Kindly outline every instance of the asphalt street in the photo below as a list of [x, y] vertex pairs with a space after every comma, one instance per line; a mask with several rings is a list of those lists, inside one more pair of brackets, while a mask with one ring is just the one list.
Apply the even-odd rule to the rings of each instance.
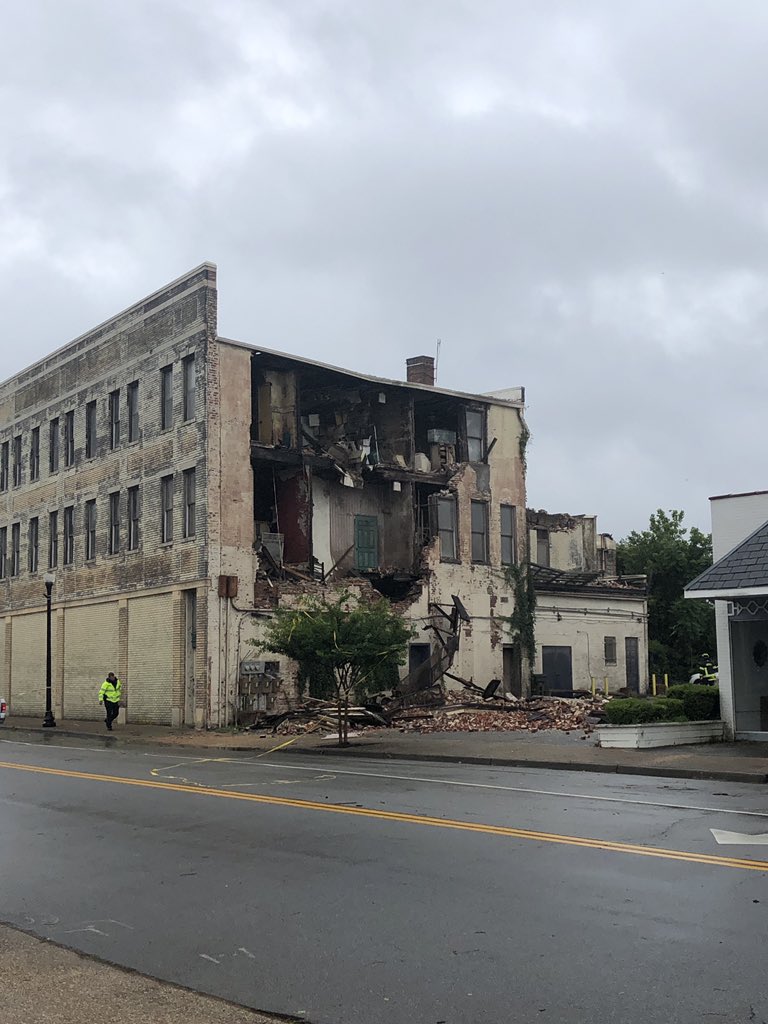
[[[47, 737], [0, 740], [0, 920], [150, 975], [260, 1009], [322, 1024], [494, 1024], [550, 1021], [664, 1024], [699, 1021], [768, 1022], [763, 954], [768, 936], [768, 848], [750, 843], [747, 836], [768, 833], [768, 791], [766, 787], [505, 768], [301, 757], [289, 754], [194, 757], [158, 749], [117, 748]], [[711, 830], [733, 834], [730, 845], [718, 845]]]

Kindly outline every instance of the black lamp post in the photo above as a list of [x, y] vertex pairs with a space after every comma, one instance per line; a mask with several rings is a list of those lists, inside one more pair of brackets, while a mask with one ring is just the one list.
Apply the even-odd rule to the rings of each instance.
[[44, 576], [46, 593], [46, 709], [43, 724], [44, 728], [56, 727], [56, 723], [52, 709], [52, 663], [51, 624], [52, 612], [51, 608], [52, 590], [55, 578], [53, 574], [49, 573]]

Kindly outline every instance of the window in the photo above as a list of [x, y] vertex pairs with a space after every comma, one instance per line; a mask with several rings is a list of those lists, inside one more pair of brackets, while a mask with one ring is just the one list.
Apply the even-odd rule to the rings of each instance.
[[21, 485], [22, 479], [22, 438], [20, 434], [13, 438], [13, 485], [17, 486]]
[[20, 571], [20, 524], [16, 523], [12, 525], [11, 556], [10, 576], [14, 577], [18, 576]]
[[39, 553], [39, 521], [38, 517], [34, 517], [29, 520], [28, 531], [28, 569], [30, 573], [34, 573], [38, 571]]
[[51, 570], [58, 566], [58, 511], [52, 511], [49, 515], [49, 533], [48, 556], [48, 565]]
[[64, 462], [65, 466], [70, 467], [74, 465], [75, 459], [74, 415], [74, 411], [69, 411], [65, 414], [64, 427]]
[[465, 422], [467, 438], [467, 457], [470, 462], [481, 462], [485, 454], [484, 419], [484, 414], [479, 411], [467, 409], [465, 413]]
[[85, 561], [94, 560], [96, 556], [96, 500], [90, 500], [85, 503]]
[[190, 355], [185, 358], [182, 363], [183, 383], [183, 417], [185, 421], [194, 419], [195, 415], [196, 380], [195, 365], [195, 355]]
[[110, 427], [109, 434], [111, 451], [115, 449], [120, 445], [120, 389], [112, 391], [109, 395], [109, 421]]
[[30, 446], [30, 480], [33, 481], [39, 479], [40, 471], [40, 427], [32, 428]]
[[114, 492], [109, 495], [109, 554], [115, 554], [119, 553], [120, 547], [120, 492]]
[[4, 441], [0, 450], [0, 491], [7, 491], [9, 483], [9, 441]]
[[64, 546], [63, 553], [63, 565], [72, 565], [74, 561], [74, 507], [71, 506], [64, 509], [63, 532], [63, 542]]
[[501, 563], [506, 566], [516, 564], [517, 560], [516, 543], [516, 506], [501, 504], [500, 509], [501, 558]]
[[169, 365], [161, 369], [161, 429], [165, 430], [171, 428], [173, 421], [173, 366]]
[[127, 393], [128, 433], [128, 441], [131, 442], [138, 440], [139, 436], [139, 386], [138, 382], [134, 382], [128, 385]]
[[488, 563], [488, 506], [486, 502], [480, 501], [471, 501], [471, 559], [473, 563]]
[[60, 425], [59, 418], [57, 417], [51, 420], [49, 424], [49, 473], [56, 473], [59, 468], [59, 456], [60, 444], [59, 429]]
[[441, 561], [457, 561], [456, 531], [456, 503], [454, 497], [440, 497], [437, 502], [437, 521]]
[[96, 454], [96, 424], [97, 408], [96, 401], [92, 401], [86, 404], [86, 427], [85, 450], [86, 458], [93, 458]]
[[612, 636], [606, 636], [604, 639], [604, 649], [605, 665], [617, 665], [617, 645], [616, 638]]
[[7, 575], [7, 527], [0, 528], [0, 579], [5, 579]]
[[173, 513], [174, 491], [174, 480], [173, 476], [166, 476], [161, 479], [161, 541], [164, 543], [169, 543], [173, 541]]
[[195, 536], [196, 530], [196, 470], [193, 468], [184, 471], [183, 478], [183, 495], [184, 505], [183, 536], [186, 538]]
[[135, 486], [128, 489], [127, 498], [127, 503], [128, 533], [127, 542], [128, 550], [133, 551], [138, 549], [139, 545], [139, 517], [140, 513], [139, 504], [139, 487]]
[[536, 536], [537, 550], [536, 563], [539, 565], [549, 567], [550, 563], [550, 554], [549, 531], [545, 529], [536, 529]]

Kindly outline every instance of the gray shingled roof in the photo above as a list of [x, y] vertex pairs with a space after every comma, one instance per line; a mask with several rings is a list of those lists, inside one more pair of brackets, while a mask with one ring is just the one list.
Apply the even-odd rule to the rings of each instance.
[[749, 588], [768, 587], [768, 521], [685, 587], [686, 592], [697, 591], [714, 591], [721, 590], [725, 592]]

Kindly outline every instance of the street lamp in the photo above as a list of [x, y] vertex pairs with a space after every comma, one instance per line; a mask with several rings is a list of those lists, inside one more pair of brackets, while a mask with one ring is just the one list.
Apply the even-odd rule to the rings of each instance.
[[56, 727], [56, 723], [52, 710], [52, 666], [51, 633], [51, 608], [52, 590], [55, 579], [54, 574], [48, 573], [43, 576], [46, 590], [46, 707], [43, 728]]

